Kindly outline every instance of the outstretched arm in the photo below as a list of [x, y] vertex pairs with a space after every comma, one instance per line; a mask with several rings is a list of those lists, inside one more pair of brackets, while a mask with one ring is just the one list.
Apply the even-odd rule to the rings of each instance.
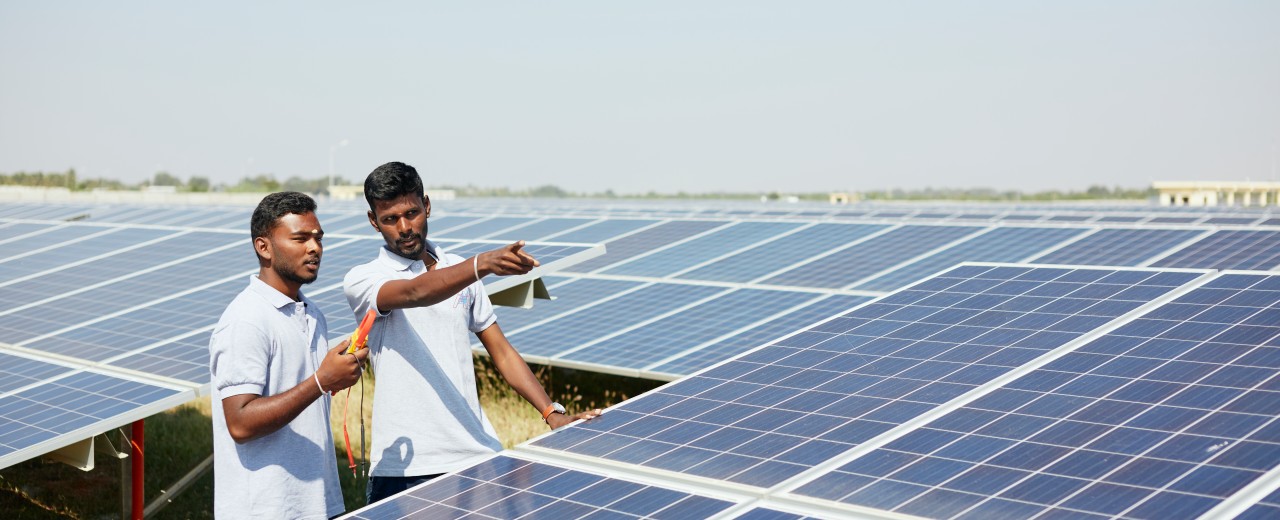
[[[553, 402], [525, 362], [508, 341], [498, 324], [494, 323], [483, 331], [479, 332], [477, 336], [488, 352], [498, 372], [510, 386], [540, 412], [548, 407]], [[599, 415], [603, 411], [596, 409], [573, 415], [553, 413], [547, 417], [547, 424], [553, 428], [558, 428], [579, 419], [591, 419]]]
[[492, 274], [501, 275], [512, 275], [525, 274], [540, 264], [536, 259], [523, 250], [525, 242], [521, 241], [480, 254], [462, 263], [449, 267], [428, 271], [411, 279], [389, 281], [382, 285], [377, 296], [377, 306], [380, 313], [385, 313], [396, 309], [429, 306], [451, 297], [482, 277]]
[[262, 396], [254, 394], [240, 394], [222, 398], [222, 406], [229, 433], [238, 444], [275, 432], [293, 420], [317, 398], [321, 396], [321, 385], [325, 391], [331, 392], [349, 387], [359, 380], [361, 373], [361, 364], [368, 355], [368, 349], [362, 349], [351, 355], [344, 354], [349, 342], [345, 340], [326, 354], [314, 376], [281, 393], [270, 396]]

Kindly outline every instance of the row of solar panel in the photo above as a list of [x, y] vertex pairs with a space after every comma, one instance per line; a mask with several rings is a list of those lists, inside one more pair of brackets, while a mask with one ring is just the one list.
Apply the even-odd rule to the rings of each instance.
[[[826, 206], [811, 206], [801, 209], [763, 209], [753, 204], [699, 209], [674, 207], [659, 204], [623, 206], [592, 204], [562, 205], [549, 201], [521, 204], [506, 204], [485, 199], [440, 203], [436, 209], [441, 214], [477, 218], [497, 215], [501, 218], [560, 217], [568, 216], [587, 219], [656, 218], [762, 219], [912, 221], [971, 223], [1010, 223], [1175, 225], [1280, 226], [1280, 217], [1264, 210], [1230, 212], [1233, 208], [1168, 208], [1137, 206], [1130, 208], [1117, 208], [1113, 206], [1058, 208], [1048, 206], [1011, 209], [1000, 205], [959, 207], [942, 205], [872, 208], [861, 210], [836, 209]], [[102, 222], [178, 225], [243, 229], [247, 220], [248, 208], [220, 207], [159, 208], [147, 206], [117, 206], [12, 204], [0, 209], [0, 218], [16, 218], [62, 220], [86, 218]], [[325, 211], [334, 216], [364, 216], [364, 202], [326, 202]]]
[[[361, 518], [394, 518], [428, 506], [445, 511], [492, 513], [468, 505], [504, 502], [504, 517], [596, 506], [570, 483], [596, 477], [555, 478], [568, 467], [590, 468], [619, 479], [642, 476], [670, 483], [668, 491], [714, 498], [745, 489], [771, 503], [817, 508], [826, 516], [904, 514], [933, 518], [1270, 518], [1280, 510], [1280, 275], [1153, 269], [1060, 268], [1013, 265], [975, 265], [959, 267], [617, 406], [598, 419], [551, 433], [516, 449], [541, 463], [522, 479], [486, 480], [483, 500], [457, 484], [474, 476], [475, 468], [413, 490], [391, 502], [356, 513]], [[712, 511], [727, 511], [733, 504], [703, 502]], [[505, 460], [480, 465], [523, 465]], [[682, 503], [674, 495], [662, 505]]]

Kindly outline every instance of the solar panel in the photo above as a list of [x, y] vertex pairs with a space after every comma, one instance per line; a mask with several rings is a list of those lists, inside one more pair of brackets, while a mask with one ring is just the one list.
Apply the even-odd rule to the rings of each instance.
[[967, 226], [937, 226], [912, 225], [901, 227], [793, 268], [758, 281], [765, 284], [795, 286], [838, 288], [849, 286], [884, 269], [978, 232], [983, 228]]
[[671, 221], [607, 242], [607, 252], [598, 258], [578, 264], [573, 268], [574, 272], [588, 273], [630, 258], [710, 230], [726, 225], [725, 221]]
[[1119, 223], [1134, 223], [1148, 217], [1133, 215], [1106, 215], [1108, 216], [1103, 216], [1097, 219], [1096, 222]]
[[747, 254], [734, 256], [677, 276], [681, 279], [734, 282], [747, 282], [783, 268], [803, 262], [816, 255], [824, 253], [835, 247], [840, 247], [888, 228], [882, 225], [868, 225], [821, 223], [792, 234], [762, 243], [755, 248], [766, 254]]
[[820, 297], [796, 309], [728, 337], [714, 340], [701, 346], [695, 351], [662, 360], [644, 368], [644, 371], [659, 375], [660, 379], [674, 380], [679, 376], [687, 375], [747, 351], [770, 341], [806, 327], [831, 316], [845, 312], [860, 304], [870, 301], [872, 297], [835, 294]]
[[1203, 230], [1177, 229], [1113, 229], [1100, 230], [1066, 246], [1030, 260], [1037, 263], [1081, 265], [1109, 265], [1120, 266], [1137, 265], [1203, 233]]
[[1083, 232], [1081, 228], [1057, 228], [1001, 227], [973, 237], [921, 259], [892, 268], [889, 272], [856, 286], [857, 289], [885, 291], [897, 289], [917, 280], [946, 268], [965, 261], [997, 262], [1014, 262], [1024, 259]]
[[797, 223], [765, 222], [738, 222], [716, 230], [711, 233], [666, 249], [618, 263], [600, 272], [607, 274], [659, 277], [669, 276], [687, 268], [710, 262], [721, 256], [767, 240], [801, 226]]
[[128, 229], [114, 228], [98, 229], [77, 227], [80, 236], [54, 242], [46, 242], [44, 246], [30, 249], [25, 252], [16, 252], [4, 258], [0, 258], [0, 272], [4, 273], [0, 286], [10, 284], [25, 276], [57, 268], [106, 254], [110, 254], [122, 248], [138, 245], [147, 241], [160, 239], [173, 232], [150, 229]]
[[1255, 222], [1260, 218], [1257, 216], [1253, 216], [1251, 217], [1210, 217], [1200, 222], [1201, 224], [1216, 225], [1248, 225]]
[[564, 232], [550, 235], [543, 239], [563, 242], [590, 243], [600, 243], [657, 223], [655, 220], [631, 220], [621, 219], [619, 220], [605, 220], [580, 228], [574, 228]]
[[562, 520], [567, 518], [656, 519], [681, 520], [713, 516], [735, 505], [732, 501], [696, 495], [691, 493], [502, 455], [498, 455], [473, 467], [436, 479], [344, 517], [369, 520], [407, 517], [489, 519], [512, 519], [517, 518]]
[[1197, 268], [1270, 270], [1280, 266], [1280, 231], [1220, 230], [1154, 263], [1155, 266]]
[[549, 236], [583, 226], [593, 221], [592, 219], [580, 218], [556, 218], [552, 217], [536, 220], [522, 226], [497, 233], [488, 237], [492, 239], [508, 241], [521, 240], [531, 241], [542, 240]]
[[550, 287], [554, 300], [541, 302], [529, 309], [504, 307], [495, 308], [499, 325], [508, 333], [548, 318], [575, 311], [580, 307], [643, 285], [639, 282], [590, 279], [576, 279], [566, 282], [561, 279], [546, 277], [543, 282], [556, 285]]
[[621, 404], [600, 418], [534, 441], [537, 448], [762, 487], [772, 487], [1094, 330], [1196, 278], [1198, 273], [1127, 270], [970, 266], [957, 268], [751, 353]]
[[819, 295], [807, 292], [749, 289], [739, 289], [719, 295], [715, 298], [630, 330], [624, 329], [619, 334], [575, 347], [579, 350], [568, 351], [554, 356], [560, 360], [637, 370], [650, 364], [691, 349], [705, 342], [816, 299]]
[[45, 362], [14, 354], [0, 353], [5, 380], [0, 399], [0, 467], [5, 467], [54, 450], [113, 427], [128, 423], [169, 407], [183, 403], [195, 397], [194, 391], [158, 385], [67, 365]]
[[530, 223], [534, 219], [530, 217], [515, 217], [497, 216], [477, 221], [473, 224], [451, 230], [441, 236], [446, 236], [452, 239], [474, 239], [485, 238], [489, 235], [517, 226]]
[[1193, 216], [1189, 217], [1175, 216], [1157, 216], [1149, 220], [1148, 223], [1165, 224], [1187, 224], [1195, 222], [1203, 218], [1202, 216]]
[[[673, 302], [691, 303], [725, 291], [725, 288], [699, 285], [651, 284], [589, 306], [581, 307], [579, 311], [540, 324], [534, 328], [506, 331], [513, 344], [527, 359], [531, 356], [550, 357], [606, 335], [615, 330], [639, 323], [671, 310]], [[603, 317], [608, 317], [607, 325], [602, 324]]]
[[883, 446], [797, 489], [799, 494], [933, 518], [1016, 516], [1029, 517], [1050, 512], [1140, 518], [1197, 517], [1280, 464], [1280, 386], [1280, 276], [1229, 274], [1220, 277]]
[[[0, 225], [0, 244], [10, 244], [15, 238], [30, 234], [53, 230], [59, 226], [55, 224], [32, 223], [16, 222], [7, 222]], [[27, 250], [7, 247], [0, 251], [0, 258], [5, 258], [11, 255], [20, 254]], [[47, 238], [43, 242], [45, 245], [51, 243], [51, 239]], [[32, 244], [40, 244], [42, 241], [36, 240]]]

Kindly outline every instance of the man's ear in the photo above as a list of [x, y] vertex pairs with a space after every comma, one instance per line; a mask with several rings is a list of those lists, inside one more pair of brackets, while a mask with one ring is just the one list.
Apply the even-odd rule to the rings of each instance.
[[424, 213], [429, 216], [431, 211], [431, 203], [429, 197], [424, 194], [423, 198], [424, 208]]
[[270, 241], [265, 237], [256, 237], [253, 242], [254, 244], [254, 248], [260, 258], [269, 262], [272, 260], [273, 253]]
[[372, 226], [376, 231], [380, 232], [380, 228], [377, 221], [374, 211], [368, 211], [367, 214], [369, 221]]

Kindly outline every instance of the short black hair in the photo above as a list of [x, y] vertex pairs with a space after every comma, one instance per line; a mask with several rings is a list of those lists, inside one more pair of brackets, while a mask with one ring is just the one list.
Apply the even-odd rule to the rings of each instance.
[[288, 191], [269, 194], [261, 200], [252, 215], [250, 225], [251, 237], [255, 239], [267, 235], [280, 218], [288, 214], [297, 214], [314, 213], [317, 207], [315, 202], [310, 196], [298, 192]]
[[374, 169], [366, 178], [364, 184], [364, 195], [370, 207], [370, 212], [374, 210], [375, 201], [389, 201], [407, 195], [415, 195], [419, 198], [424, 198], [424, 189], [420, 176], [414, 167], [400, 162], [389, 162]]

